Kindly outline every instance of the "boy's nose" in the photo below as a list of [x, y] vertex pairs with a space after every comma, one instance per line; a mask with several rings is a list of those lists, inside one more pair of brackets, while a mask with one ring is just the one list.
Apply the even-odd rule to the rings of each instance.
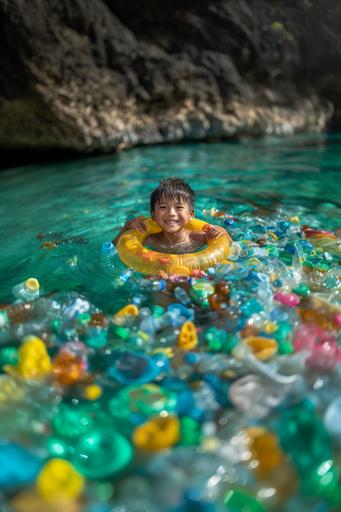
[[176, 215], [176, 209], [173, 207], [169, 207], [167, 211], [168, 214], [171, 215]]

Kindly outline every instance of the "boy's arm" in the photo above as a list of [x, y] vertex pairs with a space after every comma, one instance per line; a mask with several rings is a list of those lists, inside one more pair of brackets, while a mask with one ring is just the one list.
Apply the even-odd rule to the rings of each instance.
[[232, 239], [226, 230], [221, 226], [214, 225], [210, 224], [206, 224], [203, 228], [203, 230], [206, 236], [207, 241], [218, 238], [224, 235], [226, 235], [231, 243], [234, 241]]
[[112, 243], [116, 246], [117, 243], [119, 239], [122, 235], [123, 233], [130, 229], [136, 229], [137, 231], [144, 232], [146, 231], [146, 227], [144, 221], [147, 217], [141, 216], [138, 217], [130, 220], [126, 222], [126, 223], [117, 235], [112, 241]]

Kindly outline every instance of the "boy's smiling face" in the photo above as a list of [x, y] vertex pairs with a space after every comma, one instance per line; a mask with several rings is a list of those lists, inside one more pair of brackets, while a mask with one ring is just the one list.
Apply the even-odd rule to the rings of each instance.
[[175, 233], [185, 227], [187, 223], [194, 219], [194, 211], [186, 201], [181, 201], [178, 199], [171, 199], [164, 198], [160, 202], [155, 204], [155, 208], [152, 214], [152, 218], [164, 232], [171, 233]]

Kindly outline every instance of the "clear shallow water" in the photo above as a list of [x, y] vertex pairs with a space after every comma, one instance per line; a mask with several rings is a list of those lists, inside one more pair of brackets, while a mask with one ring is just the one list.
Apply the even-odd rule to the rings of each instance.
[[67, 162], [29, 166], [0, 172], [0, 237], [1, 249], [0, 272], [0, 296], [2, 302], [11, 301], [11, 287], [31, 276], [38, 277], [45, 292], [57, 289], [76, 289], [85, 293], [100, 307], [111, 308], [114, 303], [123, 305], [127, 299], [124, 293], [118, 298], [112, 283], [124, 267], [116, 257], [113, 268], [106, 268], [101, 261], [101, 243], [106, 240], [111, 240], [126, 220], [137, 215], [149, 213], [149, 194], [161, 178], [176, 175], [188, 180], [197, 193], [196, 217], [205, 218], [203, 210], [213, 207], [229, 212], [238, 204], [253, 206], [255, 215], [266, 216], [290, 212], [299, 215], [303, 221], [313, 226], [332, 230], [340, 226], [341, 154], [341, 135], [305, 135], [282, 139], [272, 138], [241, 143], [195, 144], [138, 148], [122, 154]]

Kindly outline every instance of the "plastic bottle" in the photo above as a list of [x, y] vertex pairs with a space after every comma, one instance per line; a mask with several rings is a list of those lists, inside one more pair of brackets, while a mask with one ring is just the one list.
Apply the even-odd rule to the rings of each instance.
[[181, 287], [176, 287], [174, 291], [175, 298], [180, 302], [186, 306], [192, 305], [191, 304], [191, 300], [189, 296], [185, 290]]
[[153, 338], [155, 334], [159, 327], [159, 323], [157, 319], [153, 316], [151, 311], [150, 308], [145, 307], [140, 309], [140, 315], [142, 319], [140, 325], [139, 324], [139, 329], [147, 334], [152, 338]]
[[117, 252], [115, 247], [113, 243], [111, 241], [107, 241], [102, 244], [102, 254], [105, 256], [113, 256]]
[[231, 245], [229, 259], [233, 261], [239, 260], [238, 259], [242, 250], [241, 244], [238, 242], [233, 242]]
[[153, 281], [149, 279], [143, 279], [140, 283], [140, 287], [146, 290], [157, 291], [163, 291], [166, 287], [166, 282], [164, 279], [156, 280]]
[[102, 244], [101, 251], [101, 260], [104, 267], [108, 267], [109, 269], [113, 268], [113, 258], [116, 253], [117, 253], [116, 249], [114, 245], [111, 241], [107, 241]]
[[15, 298], [19, 300], [27, 301], [34, 300], [38, 298], [40, 293], [40, 288], [39, 281], [35, 278], [29, 278], [24, 281], [20, 283], [13, 287], [12, 292]]
[[115, 279], [114, 283], [116, 287], [120, 287], [124, 285], [131, 277], [133, 273], [134, 272], [130, 269], [126, 269]]

